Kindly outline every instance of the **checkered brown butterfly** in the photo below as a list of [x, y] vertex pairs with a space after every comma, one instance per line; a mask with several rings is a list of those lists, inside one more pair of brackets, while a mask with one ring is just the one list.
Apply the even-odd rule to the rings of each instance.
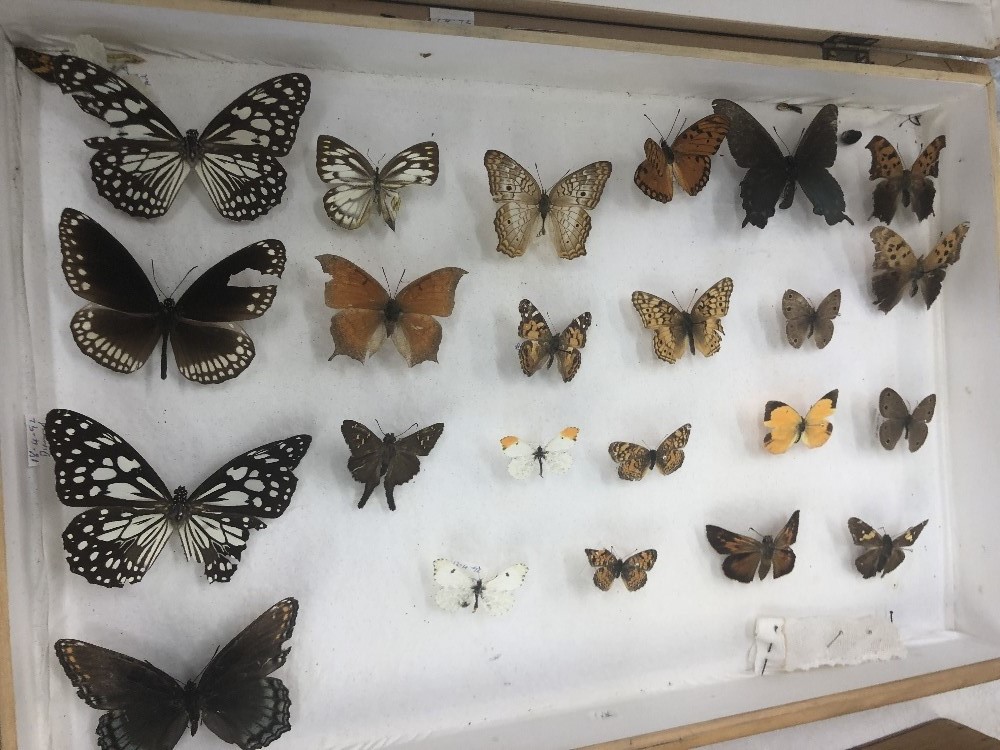
[[881, 136], [874, 136], [866, 147], [871, 153], [870, 181], [884, 180], [876, 185], [873, 194], [873, 216], [890, 225], [900, 202], [905, 207], [910, 206], [920, 222], [933, 213], [933, 202], [936, 190], [933, 181], [929, 178], [938, 176], [938, 162], [941, 150], [946, 146], [945, 135], [933, 139], [922, 151], [909, 169], [904, 168], [900, 155], [887, 139]]
[[522, 340], [518, 346], [518, 356], [522, 372], [529, 378], [544, 366], [549, 369], [555, 360], [563, 382], [570, 382], [576, 375], [582, 363], [582, 354], [580, 350], [585, 347], [587, 340], [587, 333], [592, 321], [590, 312], [584, 312], [578, 316], [558, 335], [553, 333], [544, 317], [530, 300], [522, 299], [519, 305], [521, 319], [518, 329], [518, 335]]
[[928, 522], [929, 518], [915, 526], [911, 527], [895, 538], [887, 534], [880, 534], [871, 526], [857, 517], [851, 517], [848, 521], [848, 527], [855, 544], [867, 550], [856, 558], [855, 566], [864, 579], [872, 578], [881, 572], [882, 577], [896, 569], [905, 560], [905, 548], [913, 545]]
[[657, 553], [655, 549], [648, 549], [621, 560], [612, 552], [607, 549], [589, 549], [585, 550], [590, 565], [596, 569], [593, 576], [594, 585], [603, 591], [609, 591], [615, 579], [620, 578], [628, 591], [635, 591], [646, 585], [648, 579], [647, 574], [653, 567], [657, 559]]

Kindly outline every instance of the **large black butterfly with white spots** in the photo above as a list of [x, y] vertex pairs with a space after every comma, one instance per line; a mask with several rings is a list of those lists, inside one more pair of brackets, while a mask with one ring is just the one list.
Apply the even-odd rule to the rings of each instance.
[[286, 598], [269, 608], [227, 644], [211, 660], [198, 678], [183, 684], [149, 662], [82, 641], [63, 639], [55, 643], [56, 656], [79, 695], [90, 707], [105, 711], [98, 721], [97, 734], [102, 750], [172, 750], [189, 726], [193, 737], [201, 722], [225, 742], [237, 745], [244, 750], [262, 749], [291, 729], [289, 691], [280, 679], [268, 676], [284, 664], [290, 649], [282, 647], [292, 636], [298, 610], [296, 598]]
[[125, 247], [96, 221], [69, 207], [62, 212], [59, 230], [64, 277], [74, 293], [91, 303], [74, 313], [70, 327], [74, 340], [82, 352], [102, 366], [120, 373], [133, 373], [144, 365], [162, 337], [160, 375], [165, 380], [167, 371], [167, 345], [170, 341], [180, 373], [190, 380], [205, 384], [220, 383], [240, 375], [256, 356], [253, 341], [238, 322], [259, 317], [270, 308], [276, 293], [276, 286], [229, 286], [230, 277], [248, 270], [281, 277], [287, 257], [282, 242], [272, 239], [260, 241], [231, 254], [198, 277], [177, 301], [170, 297], [160, 300], [142, 269]]
[[61, 536], [71, 570], [91, 583], [113, 588], [140, 582], [175, 531], [179, 534], [186, 558], [203, 564], [208, 581], [228, 581], [233, 577], [251, 531], [267, 528], [262, 519], [279, 518], [288, 506], [298, 480], [293, 473], [311, 443], [310, 435], [297, 435], [255, 448], [229, 461], [189, 494], [183, 485], [171, 491], [138, 452], [118, 434], [90, 417], [66, 409], [54, 409], [46, 416], [45, 433], [55, 465], [56, 490], [60, 501], [66, 506], [90, 508], [73, 518]]
[[83, 111], [105, 122], [117, 131], [114, 137], [87, 138], [84, 144], [97, 150], [90, 162], [93, 181], [102, 197], [130, 215], [145, 218], [160, 217], [170, 208], [184, 180], [194, 169], [222, 217], [237, 221], [251, 220], [265, 214], [282, 200], [287, 174], [275, 157], [287, 156], [293, 145], [301, 116], [310, 97], [310, 78], [300, 73], [281, 75], [256, 85], [229, 104], [200, 132], [190, 129], [182, 133], [152, 101], [117, 75], [85, 59], [69, 55], [52, 56], [26, 48], [15, 49], [18, 60], [44, 80], [58, 84], [64, 94], [70, 94]]

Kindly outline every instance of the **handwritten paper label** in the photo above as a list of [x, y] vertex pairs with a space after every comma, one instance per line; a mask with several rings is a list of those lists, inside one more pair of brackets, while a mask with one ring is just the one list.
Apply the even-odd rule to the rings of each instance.
[[49, 447], [44, 434], [44, 421], [38, 419], [32, 415], [25, 415], [27, 450], [27, 465], [29, 469], [34, 468], [38, 466], [42, 458], [50, 457]]

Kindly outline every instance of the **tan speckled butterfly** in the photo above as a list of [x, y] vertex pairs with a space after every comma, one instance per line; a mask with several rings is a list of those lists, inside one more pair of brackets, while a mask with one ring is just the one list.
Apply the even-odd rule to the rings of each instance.
[[685, 456], [683, 449], [687, 444], [691, 431], [691, 424], [685, 424], [666, 437], [656, 449], [649, 449], [642, 445], [629, 442], [614, 442], [609, 445], [609, 455], [618, 465], [618, 477], [624, 480], [635, 481], [641, 480], [651, 469], [658, 468], [663, 475], [670, 475], [682, 466]]
[[959, 260], [963, 241], [971, 225], [966, 222], [957, 226], [939, 241], [927, 255], [918, 258], [908, 244], [899, 234], [884, 226], [875, 227], [870, 234], [875, 247], [874, 272], [872, 284], [876, 306], [886, 314], [896, 306], [908, 288], [911, 297], [916, 295], [919, 287], [928, 310], [940, 292], [947, 268]]
[[623, 560], [618, 558], [614, 553], [606, 549], [595, 550], [587, 548], [585, 552], [592, 567], [596, 568], [593, 578], [594, 585], [603, 591], [608, 591], [616, 578], [620, 578], [629, 592], [635, 591], [643, 587], [647, 582], [647, 572], [653, 568], [657, 558], [657, 553], [655, 549], [648, 549], [633, 555]]
[[591, 314], [587, 311], [578, 316], [558, 335], [553, 334], [544, 317], [528, 299], [522, 299], [519, 305], [521, 320], [518, 330], [518, 335], [522, 340], [518, 346], [519, 361], [523, 373], [529, 377], [539, 370], [544, 363], [547, 369], [555, 361], [564, 382], [572, 381], [578, 371], [582, 362], [582, 355], [580, 351], [586, 344], [587, 330], [591, 324]]
[[938, 177], [938, 161], [941, 151], [946, 145], [945, 135], [937, 137], [926, 146], [909, 169], [905, 169], [901, 158], [895, 148], [883, 136], [875, 136], [866, 147], [871, 153], [870, 181], [885, 179], [874, 188], [872, 216], [887, 224], [891, 224], [900, 201], [904, 207], [911, 206], [919, 221], [925, 220], [933, 211], [933, 201], [936, 193], [931, 177]]
[[721, 318], [728, 314], [733, 285], [732, 279], [726, 276], [704, 292], [695, 303], [690, 312], [683, 311], [665, 300], [647, 292], [635, 291], [632, 295], [632, 302], [645, 328], [654, 331], [653, 344], [654, 352], [658, 358], [672, 364], [682, 357], [687, 343], [692, 354], [697, 350], [707, 357], [712, 356], [719, 351], [724, 331]]

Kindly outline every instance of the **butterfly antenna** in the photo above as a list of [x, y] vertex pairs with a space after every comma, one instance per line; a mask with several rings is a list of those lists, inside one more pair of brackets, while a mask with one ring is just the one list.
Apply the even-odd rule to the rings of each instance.
[[159, 286], [155, 273], [155, 261], [151, 259], [151, 271], [154, 284], [161, 296], [165, 298], [167, 296]]
[[540, 176], [540, 171], [536, 161], [534, 164], [536, 171], [536, 176], [538, 179], [538, 184], [541, 189], [543, 193], [546, 192]]
[[380, 424], [377, 419], [375, 419], [376, 425], [384, 437], [386, 433], [384, 431], [381, 427]]
[[398, 437], [403, 437], [407, 433], [414, 428], [418, 426], [418, 423], [413, 423], [408, 427], [401, 433], [400, 433]]
[[778, 129], [772, 125], [770, 129], [774, 131], [774, 134], [778, 136], [778, 140], [781, 141], [781, 145], [785, 147], [785, 149], [789, 154], [793, 152], [789, 149], [787, 144], [782, 140], [780, 135], [778, 135]]
[[398, 291], [400, 285], [401, 285], [402, 281], [405, 276], [406, 270], [404, 269], [397, 283], [393, 296], [395, 296]]
[[752, 527], [748, 527], [750, 528], [748, 529], [759, 536], [763, 537], [765, 535], [763, 535], [758, 531]]
[[674, 119], [668, 132], [668, 137], [672, 134], [677, 121], [680, 115], [680, 109], [678, 109]]
[[189, 269], [175, 287], [170, 296], [172, 298], [177, 291], [191, 273], [196, 270], [198, 266], [194, 266]]
[[383, 277], [386, 283], [386, 288], [387, 290], [390, 286], [390, 282], [388, 280], [386, 272], [384, 267], [381, 267], [382, 273], [383, 273]]
[[655, 123], [649, 118], [648, 114], [643, 113], [645, 118], [649, 121], [656, 131], [662, 140], [666, 140], [666, 138], [661, 131], [660, 132]]

